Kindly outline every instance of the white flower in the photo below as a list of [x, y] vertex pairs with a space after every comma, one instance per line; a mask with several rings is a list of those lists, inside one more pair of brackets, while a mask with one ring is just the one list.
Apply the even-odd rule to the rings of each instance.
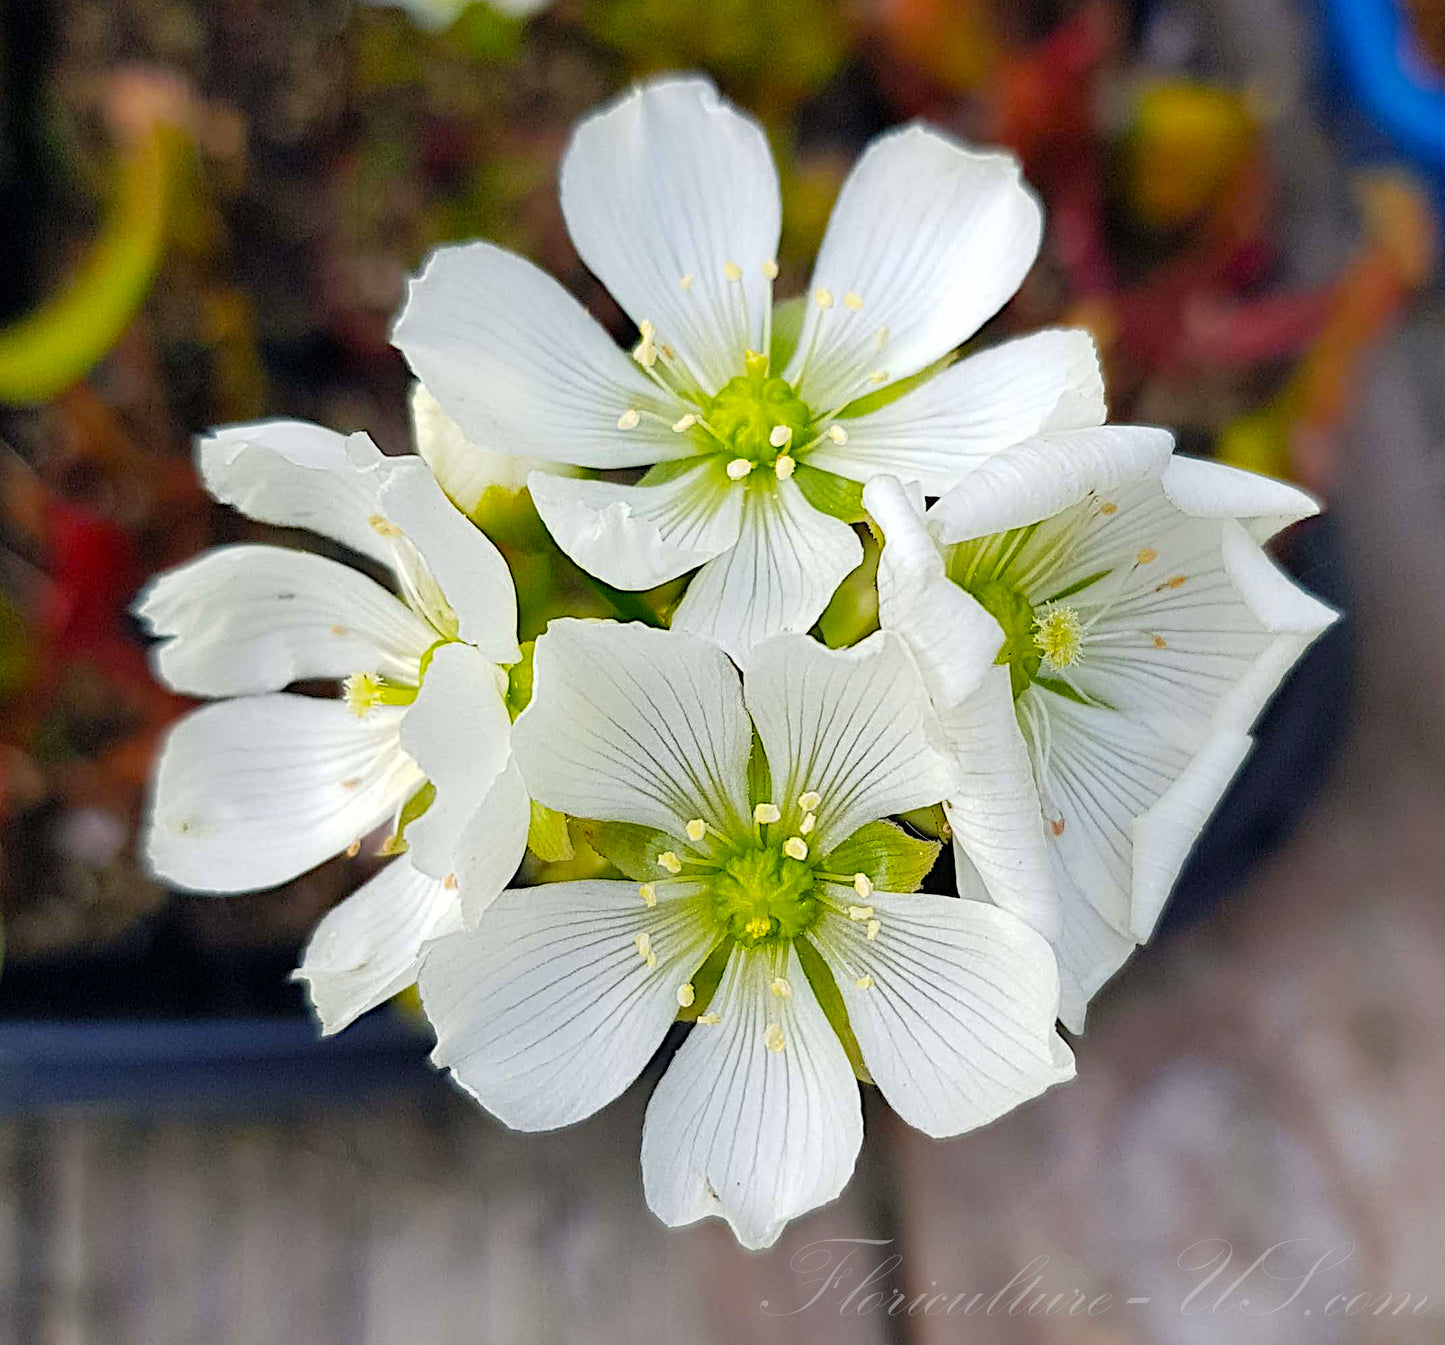
[[474, 931], [441, 940], [427, 951], [418, 983], [438, 1040], [433, 1058], [503, 1122], [527, 1130], [574, 1123], [618, 1096], [645, 1066], [679, 1012], [698, 1019], [651, 1099], [642, 1141], [644, 1185], [651, 1208], [671, 1226], [721, 1214], [747, 1247], [771, 1245], [786, 1222], [838, 1194], [851, 1172], [862, 1133], [851, 1049], [903, 1117], [932, 1135], [951, 1135], [988, 1121], [1072, 1074], [1072, 1058], [1054, 1030], [1058, 977], [1047, 941], [1004, 910], [982, 903], [913, 892], [937, 851], [878, 818], [940, 799], [949, 789], [944, 762], [924, 738], [927, 698], [900, 640], [882, 633], [847, 651], [830, 651], [804, 636], [782, 636], [757, 648], [744, 683], [717, 647], [683, 633], [561, 619], [536, 644], [535, 697], [515, 729], [530, 788], [547, 807], [610, 821], [589, 825], [594, 843], [635, 881], [567, 882], [504, 892]]
[[[674, 617], [674, 627], [708, 636], [741, 661], [751, 646], [776, 633], [809, 629], [862, 552], [849, 523], [861, 518], [857, 484], [882, 471], [920, 480], [935, 495], [954, 485], [971, 465], [1047, 426], [1097, 425], [1104, 419], [1103, 391], [1092, 343], [1082, 331], [1048, 331], [987, 350], [913, 387], [908, 383], [974, 333], [1013, 293], [1036, 256], [1042, 217], [1011, 156], [973, 153], [919, 124], [891, 132], [869, 146], [842, 189], [802, 306], [773, 308], [781, 211], [777, 178], [762, 130], [699, 79], [665, 79], [635, 90], [579, 125], [561, 166], [561, 204], [576, 250], [638, 325], [643, 337], [629, 358], [569, 294], [530, 263], [484, 242], [438, 250], [412, 288], [393, 338], [421, 379], [471, 440], [600, 470], [659, 464], [637, 485], [533, 476], [532, 499], [562, 548], [580, 565], [620, 589], [646, 589], [701, 566]], [[903, 394], [881, 406], [860, 399], [884, 391]]]
[[1280, 482], [1171, 453], [1172, 438], [1160, 429], [1110, 427], [1040, 436], [990, 460], [927, 511], [892, 479], [871, 483], [864, 498], [886, 537], [879, 574], [881, 622], [909, 641], [965, 777], [948, 806], [963, 895], [984, 895], [1024, 916], [1055, 941], [1061, 963], [1064, 1023], [1081, 1031], [1088, 999], [1150, 934], [1188, 852], [1250, 746], [1253, 721], [1292, 664], [1335, 615], [1291, 582], [1266, 556], [1259, 543], [1317, 508], [1308, 496]]
[[[156, 578], [135, 609], [162, 641], [153, 651], [157, 677], [178, 692], [223, 699], [188, 714], [170, 730], [157, 763], [145, 849], [156, 874], [186, 889], [223, 893], [269, 888], [357, 845], [386, 819], [405, 825], [405, 854], [324, 919], [301, 964], [326, 1030], [335, 1030], [406, 984], [422, 941], [473, 920], [515, 872], [525, 841], [531, 805], [512, 755], [504, 666], [518, 661], [515, 594], [506, 564], [491, 543], [449, 503], [423, 461], [383, 456], [368, 439], [291, 421], [227, 427], [199, 444], [199, 468], [212, 495], [263, 522], [315, 530], [389, 570], [400, 597], [350, 567], [315, 554], [265, 545], [221, 546]], [[288, 684], [315, 679], [344, 680], [340, 700], [285, 692]]]
[[[437, 32], [450, 27], [474, 0], [367, 0], [377, 7], [400, 8], [407, 11], [421, 27]], [[548, 8], [553, 0], [485, 0], [487, 7], [509, 18], [524, 20]]]

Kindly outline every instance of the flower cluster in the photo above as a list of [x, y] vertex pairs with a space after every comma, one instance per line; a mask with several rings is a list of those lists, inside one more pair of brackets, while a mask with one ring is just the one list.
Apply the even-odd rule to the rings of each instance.
[[[419, 380], [412, 403], [419, 456], [384, 457], [367, 438], [285, 421], [230, 427], [200, 443], [200, 470], [214, 496], [260, 521], [319, 532], [386, 573], [390, 586], [318, 554], [263, 545], [224, 546], [155, 580], [137, 607], [157, 636], [157, 674], [177, 691], [217, 699], [179, 722], [158, 759], [147, 844], [154, 871], [177, 886], [214, 894], [267, 888], [365, 845], [386, 864], [319, 924], [298, 971], [328, 1032], [415, 982], [437, 1038], [434, 1059], [489, 1111], [522, 1130], [575, 1123], [622, 1093], [678, 1023], [687, 1034], [651, 1099], [641, 1146], [647, 1201], [671, 1225], [718, 1214], [753, 1248], [843, 1188], [861, 1142], [860, 1079], [928, 1135], [951, 1136], [988, 1122], [1074, 1073], [1057, 1021], [1081, 1031], [1088, 999], [1150, 933], [1189, 849], [1249, 747], [1252, 722], [1291, 664], [1334, 616], [1273, 566], [1261, 543], [1316, 506], [1292, 487], [1175, 454], [1164, 430], [1107, 425], [1102, 380], [1088, 334], [1051, 330], [953, 358], [1010, 296], [1036, 257], [1042, 217], [1010, 157], [975, 153], [917, 124], [876, 140], [845, 183], [806, 291], [777, 303], [778, 182], [761, 130], [700, 80], [667, 78], [636, 90], [580, 125], [561, 165], [562, 207], [577, 250], [637, 326], [624, 351], [555, 281], [485, 242], [437, 250], [413, 287], [394, 336]], [[522, 647], [512, 572], [479, 525], [490, 492], [540, 518], [570, 560], [615, 590], [672, 586], [658, 627], [562, 617]], [[872, 534], [880, 630], [831, 649], [810, 633], [841, 582], [859, 567]], [[557, 837], [596, 858], [591, 872], [514, 887], [526, 851], [556, 859]], [[957, 892], [920, 891], [951, 834]]]

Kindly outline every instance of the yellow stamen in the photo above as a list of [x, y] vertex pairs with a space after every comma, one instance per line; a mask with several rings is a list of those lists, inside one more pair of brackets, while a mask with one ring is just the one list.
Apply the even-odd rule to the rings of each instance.
[[786, 999], [792, 997], [792, 990], [788, 981], [782, 977], [774, 977], [770, 983], [770, 988], [773, 994], [780, 998]]
[[805, 811], [812, 811], [817, 809], [821, 802], [821, 795], [815, 791], [807, 791], [798, 797], [798, 806]]
[[849, 438], [847, 431], [840, 424], [836, 423], [830, 425], [827, 431], [827, 437], [836, 445], [841, 446], [847, 443]]
[[1143, 565], [1150, 564], [1158, 558], [1158, 552], [1153, 548], [1144, 548], [1137, 553], [1136, 560], [1138, 564]]
[[706, 823], [700, 817], [689, 821], [686, 825], [685, 830], [689, 839], [695, 842], [702, 840], [706, 832]]
[[741, 268], [734, 262], [728, 260], [724, 267], [724, 273], [728, 281], [733, 282], [740, 281], [742, 274]]
[[774, 260], [769, 260], [762, 263], [761, 270], [764, 277], [770, 280], [776, 279], [779, 273], [779, 268], [778, 263]]
[[683, 1008], [690, 1007], [695, 1001], [695, 987], [689, 982], [679, 986], [676, 994], [678, 1005]]
[[781, 817], [781, 811], [776, 804], [769, 802], [764, 802], [756, 805], [753, 814], [755, 822], [761, 824], [769, 824], [778, 822]]
[[658, 901], [655, 885], [651, 883], [640, 884], [639, 893], [645, 905], [650, 908], [655, 907]]
[[720, 1023], [721, 1017], [718, 1013], [712, 1012], [701, 1014], [696, 1020], [699, 1025], [710, 1026]]
[[858, 896], [865, 900], [873, 894], [874, 886], [867, 874], [858, 871], [853, 878], [853, 887]]
[[881, 929], [881, 923], [876, 918], [869, 921], [865, 931], [868, 941], [875, 941]]
[[630, 430], [636, 427], [640, 420], [640, 412], [634, 408], [628, 408], [619, 417], [616, 423], [618, 428], [624, 430]]
[[851, 905], [848, 909], [848, 915], [851, 920], [858, 921], [864, 921], [872, 919], [875, 913], [874, 908], [866, 905]]
[[690, 289], [695, 279], [695, 273], [689, 271], [679, 279], [679, 285], [682, 290], [686, 291]]
[[811, 833], [816, 826], [817, 816], [815, 812], [808, 812], [801, 821], [799, 828], [799, 834], [805, 836]]
[[865, 990], [873, 986], [874, 982], [871, 976], [866, 974], [857, 978], [854, 983], [856, 988], [860, 990]]
[[792, 456], [784, 454], [778, 457], [775, 463], [775, 474], [779, 480], [787, 480], [792, 477], [796, 468], [796, 461]]
[[783, 846], [783, 851], [789, 857], [800, 861], [806, 859], [808, 854], [808, 843], [799, 836], [789, 837]]
[[697, 424], [698, 416], [692, 413], [687, 413], [674, 422], [671, 427], [674, 432], [679, 433], [685, 432]]
[[819, 287], [814, 292], [813, 298], [817, 306], [821, 309], [826, 310], [832, 307], [834, 302], [832, 293], [827, 289], [823, 287]]
[[786, 1036], [781, 1026], [776, 1023], [769, 1023], [764, 1035], [764, 1041], [768, 1050], [774, 1053], [780, 1053], [784, 1051], [786, 1043]]
[[660, 853], [657, 857], [656, 862], [669, 873], [676, 875], [682, 871], [682, 862], [675, 852], [670, 850]]
[[741, 481], [753, 470], [754, 464], [750, 459], [737, 458], [727, 463], [726, 472], [730, 479], [737, 481]]
[[843, 300], [845, 307], [855, 312], [860, 310], [864, 307], [864, 303], [861, 297], [855, 292], [850, 291], [846, 293]]
[[789, 425], [779, 424], [774, 426], [769, 435], [769, 443], [776, 448], [780, 448], [789, 444], [793, 437], [793, 430]]

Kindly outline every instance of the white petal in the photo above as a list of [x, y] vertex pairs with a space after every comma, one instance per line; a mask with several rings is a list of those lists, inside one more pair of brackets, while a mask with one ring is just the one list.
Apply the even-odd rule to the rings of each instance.
[[1170, 462], [1162, 477], [1164, 491], [1177, 508], [1194, 516], [1204, 518], [1234, 518], [1243, 521], [1254, 540], [1262, 542], [1286, 526], [1318, 513], [1321, 505], [1312, 496], [1287, 483], [1227, 465], [1177, 454]]
[[473, 926], [502, 890], [512, 880], [524, 857], [531, 816], [531, 800], [517, 760], [513, 756], [478, 804], [459, 839], [457, 847], [457, 871], [462, 913], [468, 925]]
[[[459, 841], [474, 813], [508, 763], [511, 755], [511, 723], [495, 666], [470, 645], [455, 643], [437, 648], [416, 701], [408, 709], [400, 728], [400, 742], [437, 790], [429, 808], [407, 826], [406, 839], [413, 864], [428, 875], [443, 880], [460, 868]], [[521, 859], [520, 848], [513, 857], [512, 869], [497, 883], [497, 891], [510, 879]]]
[[1188, 854], [1252, 746], [1250, 737], [1242, 732], [1220, 732], [1195, 756], [1185, 769], [1133, 825], [1132, 901], [1129, 930], [1140, 941], [1150, 937]]
[[1007, 667], [992, 668], [973, 694], [958, 705], [939, 711], [939, 719], [954, 755], [958, 777], [945, 807], [950, 824], [995, 904], [1019, 916], [1047, 938], [1057, 937], [1060, 926], [1059, 898], [1052, 881], [1040, 803], [1028, 749], [1019, 726]]
[[262, 889], [287, 881], [358, 841], [383, 821], [421, 782], [422, 776], [397, 742], [401, 710], [382, 706], [360, 721], [341, 702], [287, 694], [272, 694], [207, 705], [185, 716], [168, 732], [156, 764], [146, 850], [156, 875], [186, 889], [227, 893]]
[[747, 491], [740, 536], [736, 546], [704, 565], [692, 581], [673, 618], [673, 627], [708, 638], [745, 666], [751, 647], [775, 635], [808, 630], [823, 612], [841, 580], [861, 562], [864, 552], [850, 526], [813, 508], [796, 484], [790, 480], [738, 488]]
[[789, 829], [802, 819], [797, 797], [814, 791], [820, 795], [816, 826], [807, 840], [814, 853], [824, 855], [867, 822], [943, 800], [952, 779], [947, 762], [935, 749], [924, 732], [930, 716], [927, 694], [902, 641], [892, 633], [878, 632], [851, 648], [831, 650], [807, 636], [783, 636], [758, 647], [744, 681], [744, 697], [768, 757], [776, 801], [782, 810], [781, 827]]
[[531, 496], [540, 516], [564, 552], [581, 567], [619, 589], [651, 588], [701, 565], [736, 544], [741, 528], [745, 492], [727, 477], [722, 455], [710, 455], [661, 485], [623, 485], [610, 482], [570, 480], [537, 473], [530, 480]]
[[414, 868], [405, 854], [387, 863], [373, 878], [327, 913], [314, 930], [292, 979], [305, 982], [308, 995], [326, 1036], [335, 1033], [416, 981], [421, 946], [427, 941], [461, 929], [461, 915], [456, 893]]
[[[1063, 865], [1088, 901], [1117, 931], [1145, 939], [1189, 850], [1249, 745], [1246, 734], [1221, 734], [1195, 766], [1196, 752], [1167, 739], [1148, 725], [1106, 708], [1083, 704], [1034, 686], [1019, 701], [1032, 703], [1024, 717], [1046, 817]], [[1136, 849], [1136, 823], [1168, 798], [1145, 852]], [[1047, 720], [1047, 744], [1036, 725]], [[1169, 793], [1180, 779], [1186, 781], [1176, 796]]]
[[[1075, 687], [1094, 700], [1151, 723], [1163, 735], [1189, 746], [1201, 744], [1218, 727], [1248, 729], [1291, 665], [1336, 615], [1279, 571], [1239, 522], [1229, 518], [1198, 518], [1179, 512], [1155, 480], [1114, 493], [1112, 515], [1095, 510], [1078, 522], [1071, 557], [1034, 581], [1029, 596], [1035, 603], [1103, 571], [1114, 572], [1069, 599], [1089, 626], [1082, 659], [1069, 673]], [[1041, 529], [1029, 546], [1048, 546]]]
[[[1036, 256], [1042, 228], [1041, 208], [1021, 181], [1018, 163], [1008, 154], [977, 154], [916, 123], [875, 139], [854, 167], [836, 203], [813, 274], [809, 292], [825, 289], [835, 298], [830, 308], [810, 303], [797, 350], [785, 376], [792, 382], [801, 372], [800, 396], [817, 411], [831, 410], [871, 389], [868, 373], [882, 368], [893, 381], [918, 371], [974, 333], [1017, 289]], [[863, 302], [858, 309], [844, 301], [850, 293]]]
[[683, 837], [687, 822], [700, 816], [719, 827], [751, 821], [745, 778], [752, 737], [736, 670], [718, 648], [689, 635], [644, 627], [564, 619], [553, 621], [535, 646], [533, 699], [514, 727], [514, 749], [533, 797], [547, 806], [575, 816], [634, 822]]
[[345, 436], [319, 426], [296, 421], [266, 421], [225, 427], [197, 441], [198, 469], [209, 492], [217, 499], [262, 522], [316, 531], [388, 566], [394, 564], [391, 543], [377, 531], [371, 520], [378, 512], [375, 494], [380, 481], [373, 468], [384, 458], [364, 433]]
[[1073, 1057], [1054, 1030], [1060, 992], [1055, 959], [1046, 940], [1012, 914], [985, 903], [923, 893], [909, 895], [875, 892], [870, 900], [881, 926], [869, 941], [864, 924], [828, 911], [811, 934], [832, 969], [867, 1068], [896, 1112], [910, 1124], [938, 1139], [986, 1124], [1074, 1074]]
[[965, 482], [937, 501], [928, 513], [928, 526], [940, 543], [951, 544], [1023, 527], [1060, 513], [1092, 493], [1101, 493], [1157, 475], [1166, 467], [1172, 447], [1172, 436], [1165, 430], [1150, 427], [1112, 426], [1046, 433], [995, 455], [969, 475]]
[[488, 489], [497, 487], [513, 495], [525, 488], [529, 473], [535, 470], [574, 476], [576, 468], [541, 459], [526, 457], [473, 444], [420, 382], [414, 383], [409, 400], [416, 451], [428, 464], [449, 497], [464, 513], [474, 513]]
[[[776, 258], [781, 216], [777, 177], [765, 136], [757, 123], [722, 100], [708, 80], [660, 79], [635, 88], [579, 124], [561, 164], [561, 202], [567, 226], [580, 256], [635, 321], [652, 321], [659, 341], [672, 347], [709, 396], [742, 371], [745, 351], [763, 349], [763, 325], [773, 288], [761, 269]], [[728, 264], [739, 269], [737, 280], [728, 279]]]
[[[468, 438], [476, 443], [504, 445], [517, 454], [601, 468], [642, 465], [688, 455], [694, 448], [685, 436], [672, 433], [669, 426], [681, 413], [681, 403], [663, 395], [572, 296], [543, 272], [521, 258], [483, 242], [439, 248], [410, 286], [408, 300], [392, 336], [417, 376]], [[653, 412], [629, 430], [617, 422], [630, 409]]]
[[882, 627], [896, 631], [907, 642], [934, 703], [942, 709], [956, 705], [971, 693], [994, 663], [1004, 639], [1001, 625], [973, 597], [948, 579], [939, 549], [923, 525], [922, 513], [896, 479], [882, 476], [866, 485], [863, 502], [885, 536], [878, 571], [879, 614]]
[[1000, 451], [1043, 432], [1102, 426], [1106, 415], [1102, 377], [1092, 338], [1083, 330], [1046, 330], [990, 348], [960, 361], [912, 391], [872, 413], [844, 421], [849, 439], [841, 447], [826, 438], [808, 454], [808, 464], [864, 483], [881, 471], [919, 482], [927, 495], [943, 495], [979, 464]]
[[133, 608], [162, 642], [151, 651], [158, 677], [174, 690], [195, 695], [221, 697], [277, 690], [302, 679], [343, 677], [362, 670], [415, 683], [419, 657], [435, 639], [435, 633], [404, 604], [362, 573], [326, 558], [295, 550], [259, 545], [218, 547], [153, 579]]
[[[668, 1226], [682, 1226], [713, 1215], [725, 1218], [744, 1248], [772, 1246], [788, 1221], [836, 1197], [851, 1176], [863, 1133], [857, 1083], [842, 1046], [824, 1015], [789, 944], [782, 966], [759, 953], [736, 948], [710, 1008], [722, 1021], [696, 1025], [659, 1082], [648, 1107], [641, 1144], [644, 1187], [649, 1206]], [[782, 974], [793, 988], [791, 996], [781, 999], [768, 988], [775, 974]], [[783, 1050], [770, 1050], [766, 1038], [770, 1025], [781, 1030]]]
[[1070, 882], [1060, 866], [1056, 881], [1064, 895], [1061, 901], [1062, 927], [1054, 948], [1059, 962], [1061, 990], [1059, 1017], [1069, 1031], [1077, 1035], [1084, 1031], [1089, 1001], [1126, 963], [1138, 946], [1137, 940], [1116, 930], [1099, 914]]
[[493, 663], [510, 664], [521, 658], [517, 642], [517, 612], [515, 590], [510, 571], [494, 544], [448, 500], [429, 468], [417, 457], [391, 460], [377, 499], [386, 518], [414, 547], [456, 617], [460, 638], [478, 647]]
[[[698, 898], [660, 898], [656, 908], [645, 907], [632, 883], [588, 881], [549, 884], [503, 892], [475, 929], [438, 941], [427, 950], [418, 982], [425, 1011], [438, 1035], [432, 1061], [450, 1070], [456, 1082], [507, 1125], [524, 1130], [551, 1129], [583, 1119], [614, 1099], [635, 1079], [661, 1041], [678, 1010], [677, 992], [705, 958], [715, 931], [699, 911]], [[634, 940], [646, 932], [657, 964], [650, 968]]]

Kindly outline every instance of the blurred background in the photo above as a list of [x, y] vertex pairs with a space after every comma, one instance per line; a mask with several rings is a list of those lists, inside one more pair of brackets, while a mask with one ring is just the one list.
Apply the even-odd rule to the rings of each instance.
[[[1445, 312], [1436, 275], [1438, 215], [1445, 204], [1445, 5], [1435, 0], [572, 0], [518, 8], [447, 0], [4, 0], [0, 13], [0, 907], [0, 1342], [22, 1345], [365, 1345], [634, 1340], [652, 1331], [685, 1341], [1445, 1341], [1445, 1160], [1438, 1142], [1445, 1076]], [[592, 1123], [547, 1137], [509, 1134], [431, 1075], [425, 1029], [407, 1004], [389, 1006], [323, 1044], [287, 976], [316, 918], [361, 881], [365, 860], [334, 862], [275, 892], [223, 899], [170, 894], [146, 875], [133, 843], [156, 737], [188, 704], [153, 684], [129, 605], [148, 572], [261, 529], [208, 503], [191, 468], [190, 437], [214, 424], [276, 414], [369, 431], [387, 451], [407, 451], [406, 370], [386, 338], [407, 277], [436, 243], [486, 235], [560, 276], [623, 340], [628, 323], [571, 251], [556, 202], [555, 165], [575, 118], [640, 75], [700, 69], [765, 123], [781, 170], [784, 284], [801, 290], [841, 177], [870, 135], [914, 116], [1018, 153], [1049, 214], [1042, 257], [981, 343], [1056, 322], [1087, 325], [1102, 349], [1114, 418], [1174, 426], [1184, 450], [1291, 478], [1327, 499], [1329, 511], [1281, 538], [1278, 559], [1349, 616], [1314, 648], [1265, 715], [1258, 748], [1192, 858], [1159, 934], [1095, 1004], [1076, 1081], [977, 1134], [938, 1144], [907, 1130], [870, 1096], [859, 1172], [840, 1202], [798, 1222], [769, 1253], [742, 1254], [716, 1226], [666, 1233], [644, 1209], [636, 1154], [654, 1071]], [[887, 1314], [827, 1288], [818, 1239], [877, 1239], [866, 1267], [898, 1254], [875, 1289], [991, 1294], [1042, 1256], [1043, 1289], [1116, 1296], [1099, 1316]], [[522, 589], [529, 638], [553, 611], [608, 610], [548, 541], [522, 494], [490, 520]], [[1292, 1302], [1290, 1276], [1348, 1245]], [[844, 605], [827, 617], [841, 639], [858, 613]]]

